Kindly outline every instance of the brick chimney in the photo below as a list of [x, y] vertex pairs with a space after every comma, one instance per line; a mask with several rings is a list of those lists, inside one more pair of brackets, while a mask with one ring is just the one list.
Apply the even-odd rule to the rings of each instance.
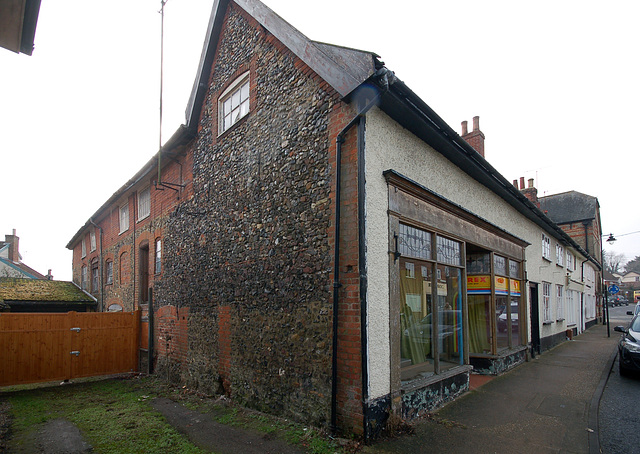
[[484, 142], [485, 138], [484, 134], [480, 131], [479, 126], [479, 116], [475, 116], [473, 119], [473, 130], [470, 132], [468, 132], [467, 121], [462, 121], [462, 132], [461, 137], [468, 143], [483, 157], [485, 156], [484, 149]]
[[538, 208], [540, 208], [540, 203], [537, 196], [537, 190], [534, 186], [534, 179], [532, 178], [528, 179], [528, 185], [525, 189], [524, 184], [524, 177], [520, 177], [520, 191]]
[[9, 243], [8, 258], [9, 260], [15, 263], [20, 263], [19, 248], [19, 238], [16, 234], [16, 229], [13, 229], [12, 235], [5, 235], [5, 243]]

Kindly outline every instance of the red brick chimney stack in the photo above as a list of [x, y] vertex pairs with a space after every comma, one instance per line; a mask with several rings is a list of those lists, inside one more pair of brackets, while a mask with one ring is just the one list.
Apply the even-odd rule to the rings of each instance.
[[480, 131], [479, 126], [479, 116], [475, 116], [473, 119], [473, 129], [469, 134], [466, 121], [462, 121], [462, 138], [468, 143], [483, 157], [485, 156], [484, 149], [484, 142], [485, 138], [484, 134]]
[[16, 229], [13, 229], [12, 235], [5, 235], [5, 242], [9, 244], [9, 248], [8, 255], [9, 260], [15, 263], [19, 263], [20, 259], [19, 258], [19, 238], [16, 234]]
[[537, 208], [540, 208], [540, 203], [537, 196], [537, 190], [534, 185], [534, 179], [532, 178], [528, 179], [528, 185], [525, 189], [524, 184], [524, 177], [521, 177], [520, 180], [521, 189], [522, 194], [526, 196]]

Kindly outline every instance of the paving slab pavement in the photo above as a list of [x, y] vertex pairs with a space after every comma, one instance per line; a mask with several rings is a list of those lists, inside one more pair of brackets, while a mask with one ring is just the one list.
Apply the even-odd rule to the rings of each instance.
[[599, 453], [597, 417], [597, 407], [614, 359], [619, 336], [615, 333], [608, 337], [605, 325], [595, 325], [588, 330], [506, 373], [489, 381], [447, 405], [429, 417], [416, 422], [415, 434], [378, 443], [372, 446], [373, 452], [380, 453], [525, 453]]

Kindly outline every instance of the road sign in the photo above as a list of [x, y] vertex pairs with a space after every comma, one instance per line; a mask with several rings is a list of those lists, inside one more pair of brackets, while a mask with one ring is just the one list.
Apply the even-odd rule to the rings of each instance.
[[608, 287], [608, 292], [611, 294], [617, 294], [619, 291], [619, 287], [616, 285], [613, 284]]

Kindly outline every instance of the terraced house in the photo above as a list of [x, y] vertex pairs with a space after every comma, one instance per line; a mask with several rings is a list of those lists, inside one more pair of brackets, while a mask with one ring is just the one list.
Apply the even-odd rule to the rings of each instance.
[[[468, 390], [470, 372], [499, 373], [526, 359], [533, 339], [557, 342], [567, 331], [557, 312], [546, 317], [547, 285], [585, 292], [584, 264], [597, 268], [598, 263], [487, 162], [478, 118], [459, 135], [373, 54], [310, 40], [257, 0], [215, 0], [185, 123], [157, 155], [91, 217], [67, 245], [74, 250], [74, 279], [98, 294], [105, 310], [116, 307], [127, 310], [144, 304], [152, 286], [157, 366], [190, 387], [228, 394], [246, 406], [372, 438], [391, 412], [410, 418], [432, 409]], [[553, 243], [574, 255], [570, 267], [554, 262], [548, 250]], [[160, 162], [160, 177], [151, 169]]]

